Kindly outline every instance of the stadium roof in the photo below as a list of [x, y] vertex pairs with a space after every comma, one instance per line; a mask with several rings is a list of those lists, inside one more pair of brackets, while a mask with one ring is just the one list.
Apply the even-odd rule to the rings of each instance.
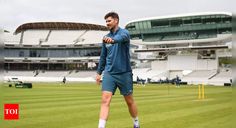
[[16, 29], [14, 33], [17, 34], [21, 32], [22, 31], [23, 31], [31, 29], [32, 31], [32, 29], [49, 30], [101, 30], [106, 31], [109, 29], [105, 26], [93, 24], [81, 23], [65, 22], [36, 22], [34, 23], [26, 23], [21, 25]]
[[128, 25], [130, 23], [136, 22], [149, 20], [162, 19], [173, 18], [184, 17], [195, 16], [210, 15], [220, 15], [218, 14], [232, 16], [232, 13], [226, 12], [200, 12], [198, 13], [191, 13], [183, 14], [175, 15], [161, 16], [155, 17], [143, 18], [130, 21], [127, 23], [125, 24]]

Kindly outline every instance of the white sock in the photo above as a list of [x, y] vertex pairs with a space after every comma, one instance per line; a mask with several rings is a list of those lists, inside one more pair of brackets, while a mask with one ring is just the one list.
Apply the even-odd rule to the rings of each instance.
[[107, 121], [103, 119], [99, 119], [99, 123], [98, 128], [105, 128], [106, 122]]
[[138, 117], [134, 117], [136, 118], [133, 118], [133, 122], [135, 126], [139, 126], [139, 122]]

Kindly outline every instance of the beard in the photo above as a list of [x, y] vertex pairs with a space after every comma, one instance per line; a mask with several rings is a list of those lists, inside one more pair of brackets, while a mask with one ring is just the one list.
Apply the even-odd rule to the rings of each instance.
[[107, 26], [107, 27], [110, 31], [114, 31], [116, 27], [114, 26]]

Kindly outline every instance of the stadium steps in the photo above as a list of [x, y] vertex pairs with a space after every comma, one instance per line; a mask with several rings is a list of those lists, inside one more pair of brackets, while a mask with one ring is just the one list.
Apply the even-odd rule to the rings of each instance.
[[46, 38], [44, 39], [39, 39], [39, 44], [40, 46], [43, 42], [47, 42], [51, 34], [52, 30], [49, 30], [49, 31]]

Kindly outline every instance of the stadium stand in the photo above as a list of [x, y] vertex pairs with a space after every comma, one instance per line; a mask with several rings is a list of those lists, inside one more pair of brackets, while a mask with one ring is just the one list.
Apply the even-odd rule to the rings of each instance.
[[24, 30], [23, 36], [20, 38], [22, 38], [22, 42], [20, 42], [24, 45], [37, 45], [39, 44], [41, 40], [45, 40], [46, 39], [49, 32], [49, 30], [37, 30], [39, 31], [31, 30], [26, 30], [25, 32]]
[[86, 30], [79, 31], [71, 30], [52, 30], [47, 42], [46, 42], [42, 44], [49, 45], [63, 45], [67, 44], [68, 45], [72, 45], [74, 44], [74, 40], [75, 40], [83, 34]]
[[[131, 39], [131, 43], [134, 45], [143, 46], [133, 51], [137, 54], [137, 59], [141, 61], [141, 63], [152, 63], [148, 71], [143, 71], [141, 76], [144, 78], [158, 76], [156, 80], [160, 78], [173, 79], [177, 76], [184, 82], [191, 84], [203, 84], [203, 83], [223, 86], [225, 83], [230, 81], [231, 77], [229, 72], [219, 71], [221, 67], [220, 65], [228, 62], [220, 61], [220, 58], [232, 58], [231, 48], [232, 40], [232, 14], [225, 12], [204, 12], [202, 13], [196, 13], [176, 15], [153, 17], [133, 20], [127, 23], [126, 26], [130, 33]], [[162, 71], [165, 72], [158, 75], [158, 71]]]
[[12, 78], [18, 78], [19, 81], [28, 82], [33, 82], [31, 81], [38, 82], [51, 82], [55, 81], [60, 83], [65, 76], [68, 81], [76, 81], [74, 82], [83, 81], [95, 81], [95, 77], [96, 73], [95, 71], [73, 71], [75, 70], [69, 71], [51, 71], [39, 70], [36, 70], [32, 71], [4, 71], [5, 81], [11, 81]]
[[220, 72], [210, 79], [209, 78], [208, 84], [215, 85], [219, 85], [232, 84], [232, 78], [233, 80], [232, 75], [232, 70], [230, 69], [226, 69], [228, 70], [221, 70]]
[[216, 70], [196, 70], [198, 71], [193, 71], [193, 72], [183, 77], [182, 80], [183, 82], [187, 82], [189, 84], [208, 84], [208, 79], [215, 75], [217, 72]]
[[[150, 79], [155, 82], [160, 80], [173, 79], [177, 76], [184, 82], [191, 84], [201, 84], [203, 83], [222, 86], [231, 82], [232, 76], [232, 69], [220, 66], [225, 63], [230, 64], [226, 61], [221, 61], [221, 58], [225, 59], [232, 58], [232, 14], [225, 12], [206, 12], [202, 13], [198, 13], [178, 15], [154, 17], [134, 20], [127, 23], [125, 27], [129, 31], [131, 39], [131, 61], [133, 69], [133, 80], [136, 81], [138, 77], [145, 80]], [[80, 81], [95, 81], [96, 69], [98, 65], [101, 45], [103, 36], [107, 34], [108, 30], [105, 26], [92, 24], [65, 22], [37, 22], [22, 24], [16, 29], [14, 33], [4, 33], [4, 52], [5, 56], [4, 61], [4, 80], [8, 81], [16, 77], [23, 81], [54, 82], [61, 82], [64, 76], [69, 81], [73, 82]]]
[[18, 45], [20, 41], [21, 37], [20, 35], [14, 35], [11, 33], [4, 33], [4, 37], [3, 35], [4, 39], [4, 43], [8, 45]]
[[4, 42], [5, 46], [4, 55], [5, 53], [4, 64], [5, 73], [4, 79], [8, 81], [16, 77], [22, 81], [54, 82], [58, 82], [62, 81], [63, 77], [67, 77], [67, 81], [95, 81], [94, 75], [96, 72], [95, 70], [97, 67], [100, 54], [101, 42], [103, 36], [108, 33], [108, 29], [105, 26], [93, 24], [78, 23], [66, 22], [37, 22], [35, 23], [28, 23], [20, 25], [15, 31], [14, 33], [4, 33], [5, 38]]
[[[79, 41], [75, 44], [91, 44], [98, 43], [96, 42], [100, 43], [102, 43], [102, 40], [101, 40], [103, 37], [104, 36], [108, 33], [107, 32], [101, 31], [100, 32], [96, 31], [87, 31], [87, 32], [83, 34], [80, 38], [83, 40], [81, 41]], [[99, 42], [98, 41], [99, 41], [101, 42]]]

